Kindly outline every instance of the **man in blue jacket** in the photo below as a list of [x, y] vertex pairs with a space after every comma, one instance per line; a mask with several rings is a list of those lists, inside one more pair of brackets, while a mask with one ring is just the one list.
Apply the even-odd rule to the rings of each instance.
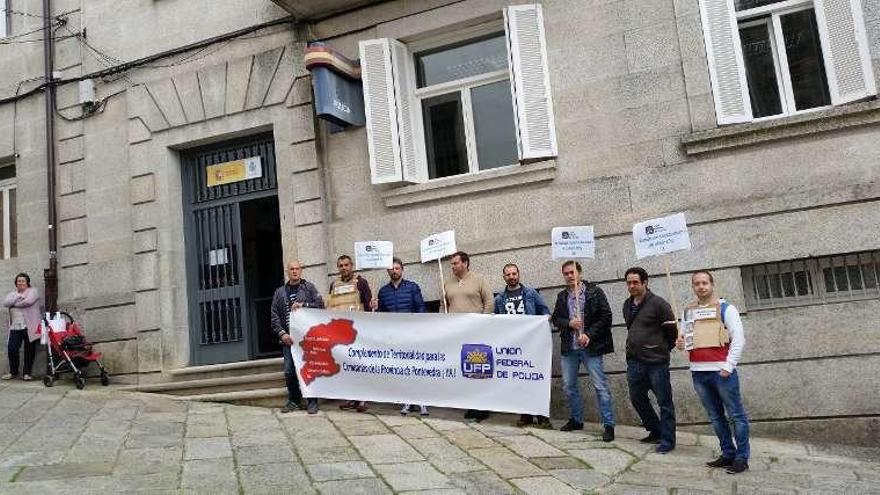
[[[403, 261], [395, 256], [392, 262], [392, 268], [387, 270], [390, 279], [389, 283], [379, 289], [377, 298], [371, 300], [371, 310], [382, 312], [413, 313], [426, 313], [426, 306], [419, 285], [412, 281], [403, 279]], [[399, 412], [403, 415], [409, 414], [410, 404], [404, 404]], [[426, 406], [420, 405], [420, 414], [425, 417], [429, 414]]]
[[[550, 310], [538, 292], [534, 289], [521, 284], [518, 265], [509, 263], [503, 267], [503, 275], [506, 285], [504, 289], [494, 298], [494, 314], [543, 315], [550, 315]], [[552, 427], [547, 417], [540, 416], [536, 418], [528, 414], [522, 414], [516, 425], [522, 427], [535, 424], [540, 428], [548, 429]]]

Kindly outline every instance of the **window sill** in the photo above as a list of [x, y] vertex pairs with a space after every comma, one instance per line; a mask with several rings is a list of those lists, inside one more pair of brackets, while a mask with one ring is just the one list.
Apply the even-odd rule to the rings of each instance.
[[507, 166], [472, 174], [465, 174], [431, 181], [426, 183], [407, 186], [393, 189], [383, 192], [382, 196], [387, 207], [395, 207], [443, 199], [486, 191], [542, 182], [552, 181], [556, 176], [556, 159], [551, 159], [533, 163]]
[[873, 124], [880, 123], [880, 100], [873, 99], [868, 101], [843, 105], [823, 110], [776, 119], [735, 125], [706, 131], [697, 132], [683, 138], [682, 142], [686, 154], [693, 155], [808, 135]]

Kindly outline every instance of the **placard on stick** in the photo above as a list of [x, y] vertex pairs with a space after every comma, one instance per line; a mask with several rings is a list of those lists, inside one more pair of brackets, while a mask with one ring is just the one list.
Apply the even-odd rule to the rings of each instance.
[[583, 258], [590, 259], [595, 258], [595, 248], [594, 231], [593, 226], [571, 226], [569, 227], [557, 227], [553, 228], [551, 234], [552, 256], [554, 260], [563, 259]]
[[393, 243], [389, 241], [360, 241], [354, 243], [356, 270], [377, 269], [387, 269], [392, 267], [393, 261]]
[[421, 259], [422, 263], [439, 259], [451, 255], [457, 251], [454, 231], [444, 231], [446, 232], [436, 233], [431, 235], [422, 240], [420, 244]]
[[677, 251], [691, 249], [691, 245], [685, 217], [683, 213], [637, 223], [632, 227], [637, 259], [641, 259], [647, 257], [666, 254]]

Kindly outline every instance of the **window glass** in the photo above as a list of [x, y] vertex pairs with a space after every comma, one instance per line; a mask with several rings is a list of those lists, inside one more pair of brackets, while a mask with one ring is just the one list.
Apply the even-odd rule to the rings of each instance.
[[14, 164], [4, 166], [0, 166], [0, 180], [4, 180], [8, 179], [15, 178], [16, 174], [16, 168]]
[[465, 173], [469, 172], [460, 92], [454, 92], [422, 100], [422, 106], [429, 176], [432, 179]]
[[781, 16], [780, 20], [782, 28], [795, 102], [797, 110], [802, 110], [831, 104], [814, 11], [810, 9]]
[[17, 222], [16, 193], [16, 189], [12, 187], [9, 192], [10, 228], [10, 257], [17, 257]]
[[766, 23], [740, 28], [740, 33], [746, 70], [746, 74], [753, 115], [757, 118], [780, 114], [782, 110], [773, 52], [769, 29]]
[[485, 37], [431, 51], [423, 52], [415, 56], [417, 83], [419, 88], [471, 77], [508, 68], [508, 62], [505, 38], [503, 32]]
[[779, 3], [786, 0], [735, 0], [734, 3], [736, 11], [740, 11], [773, 4], [775, 3]]
[[471, 90], [471, 100], [473, 111], [477, 151], [479, 166], [481, 170], [514, 164], [518, 162], [518, 154], [511, 93], [510, 80], [504, 80], [498, 82], [476, 87]]

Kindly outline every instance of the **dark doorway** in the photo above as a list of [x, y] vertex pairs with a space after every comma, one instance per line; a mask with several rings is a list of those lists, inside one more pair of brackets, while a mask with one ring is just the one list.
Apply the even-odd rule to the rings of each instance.
[[283, 283], [283, 270], [284, 264], [281, 241], [279, 209], [277, 195], [243, 202], [239, 206], [242, 229], [243, 257], [247, 299], [251, 310], [252, 356], [256, 358], [281, 356], [281, 347], [271, 330], [270, 316], [272, 297], [275, 289]]

